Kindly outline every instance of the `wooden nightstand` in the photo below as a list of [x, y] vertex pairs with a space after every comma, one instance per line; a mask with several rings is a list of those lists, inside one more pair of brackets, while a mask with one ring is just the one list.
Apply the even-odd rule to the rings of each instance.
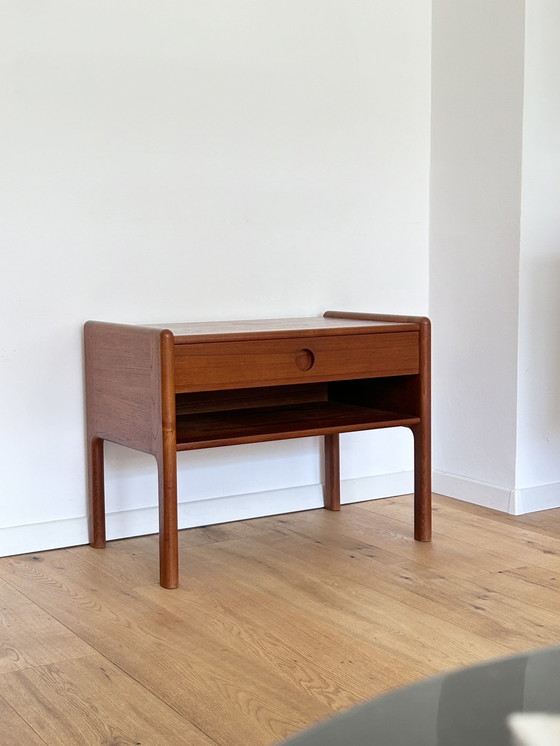
[[414, 534], [417, 541], [431, 540], [430, 360], [430, 323], [428, 318], [328, 312], [323, 317], [215, 323], [211, 322], [138, 326], [90, 321], [85, 324], [86, 399], [89, 481], [90, 544], [95, 547], [105, 547], [104, 467], [103, 440], [107, 440], [155, 455], [158, 467], [160, 524], [160, 582], [165, 589], [178, 586], [177, 486], [176, 451], [320, 435], [325, 436], [325, 508], [340, 509], [339, 434], [343, 432], [399, 426], [409, 427], [414, 435], [415, 471]]

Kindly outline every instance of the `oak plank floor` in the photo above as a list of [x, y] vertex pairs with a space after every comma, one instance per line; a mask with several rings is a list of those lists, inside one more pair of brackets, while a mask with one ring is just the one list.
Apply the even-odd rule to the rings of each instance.
[[0, 745], [129, 744], [180, 746], [185, 744], [272, 745], [318, 720], [385, 691], [446, 669], [560, 642], [560, 509], [516, 518], [442, 497], [435, 497], [433, 544], [413, 542], [411, 496], [347, 505], [338, 513], [319, 510], [181, 531], [181, 588], [171, 592], [157, 585], [157, 538], [150, 536], [112, 542], [103, 550], [80, 547], [0, 559]]
[[86, 642], [69, 631], [66, 627], [28, 598], [4, 581], [0, 579], [0, 674], [82, 656], [95, 652]]
[[37, 735], [35, 731], [27, 724], [7, 702], [0, 697], [0, 720], [2, 732], [1, 741], [3, 746], [22, 746], [23, 743], [26, 746], [45, 746], [45, 741]]
[[[184, 718], [100, 655], [95, 655], [23, 670], [0, 677], [0, 694], [16, 712], [21, 711], [32, 728], [47, 744], [56, 743], [66, 746], [80, 746], [87, 743], [120, 744], [133, 744], [148, 743], [163, 746], [173, 742], [205, 745], [214, 743]], [[26, 742], [21, 738], [20, 745]]]

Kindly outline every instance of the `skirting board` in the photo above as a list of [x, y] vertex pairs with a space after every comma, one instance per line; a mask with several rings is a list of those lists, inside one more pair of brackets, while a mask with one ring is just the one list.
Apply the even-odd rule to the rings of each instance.
[[[321, 483], [293, 488], [179, 503], [179, 528], [188, 528], [319, 508], [323, 506], [323, 489]], [[87, 520], [85, 516], [61, 520], [0, 528], [0, 556], [7, 556], [87, 544]], [[413, 471], [400, 472], [341, 481], [341, 502], [346, 504], [411, 493], [413, 489]], [[107, 514], [107, 538], [114, 539], [155, 533], [158, 529], [158, 508], [154, 507], [111, 513]]]
[[514, 515], [520, 515], [560, 507], [560, 483], [556, 483], [520, 489], [512, 489], [473, 480], [460, 476], [437, 471], [433, 472], [433, 491], [446, 496], [497, 510]]

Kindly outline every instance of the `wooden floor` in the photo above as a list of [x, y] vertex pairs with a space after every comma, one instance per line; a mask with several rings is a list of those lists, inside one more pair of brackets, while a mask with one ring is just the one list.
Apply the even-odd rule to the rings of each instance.
[[387, 690], [440, 671], [560, 642], [560, 509], [516, 518], [445, 498], [435, 498], [434, 543], [425, 545], [412, 541], [412, 500], [410, 496], [345, 506], [339, 514], [320, 510], [185, 531], [181, 535], [181, 588], [172, 592], [157, 586], [157, 537], [113, 541], [104, 551], [81, 547], [0, 560], [0, 742], [3, 746], [133, 744], [170, 746], [190, 744], [257, 745], [274, 743], [322, 718]]

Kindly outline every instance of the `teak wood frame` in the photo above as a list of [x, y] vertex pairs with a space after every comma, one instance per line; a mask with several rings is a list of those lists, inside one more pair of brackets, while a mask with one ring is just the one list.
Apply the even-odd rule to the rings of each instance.
[[137, 326], [90, 321], [85, 324], [86, 407], [90, 546], [100, 548], [106, 545], [103, 442], [107, 440], [152, 454], [157, 461], [159, 500], [160, 583], [165, 589], [178, 587], [177, 451], [217, 446], [317, 435], [324, 435], [325, 463], [324, 506], [330, 510], [340, 510], [340, 475], [339, 432], [398, 426], [410, 427], [414, 437], [414, 538], [422, 542], [431, 540], [431, 481], [430, 320], [424, 317], [369, 314], [327, 311], [323, 318], [252, 322], [224, 324]]

